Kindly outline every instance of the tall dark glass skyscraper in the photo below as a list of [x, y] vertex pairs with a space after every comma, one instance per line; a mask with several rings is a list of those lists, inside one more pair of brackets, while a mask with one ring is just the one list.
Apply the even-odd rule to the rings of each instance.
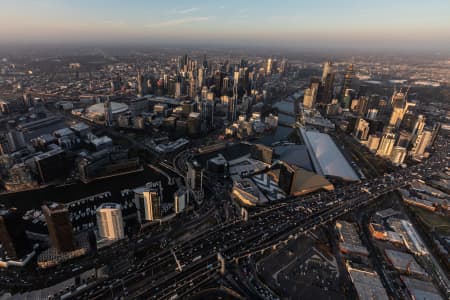
[[353, 79], [355, 75], [354, 66], [353, 64], [350, 64], [347, 69], [344, 76], [343, 86], [342, 87], [340, 97], [340, 98], [342, 102], [344, 97], [347, 89], [351, 89]]
[[59, 252], [64, 252], [73, 251], [75, 248], [74, 237], [72, 225], [71, 221], [70, 221], [68, 209], [63, 205], [61, 204], [52, 203], [52, 204], [42, 206], [42, 210], [44, 214], [48, 229], [51, 243], [54, 248]]
[[32, 251], [32, 246], [27, 236], [25, 231], [25, 227], [21, 217], [15, 209], [0, 209], [0, 241], [7, 256], [14, 259], [21, 258]]

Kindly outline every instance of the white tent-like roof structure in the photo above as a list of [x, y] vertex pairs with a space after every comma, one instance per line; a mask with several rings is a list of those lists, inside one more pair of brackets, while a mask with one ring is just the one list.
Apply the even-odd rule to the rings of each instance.
[[329, 135], [314, 131], [307, 131], [301, 127], [300, 129], [302, 137], [307, 147], [316, 172], [322, 175], [340, 178], [349, 181], [357, 181], [360, 179], [336, 145]]

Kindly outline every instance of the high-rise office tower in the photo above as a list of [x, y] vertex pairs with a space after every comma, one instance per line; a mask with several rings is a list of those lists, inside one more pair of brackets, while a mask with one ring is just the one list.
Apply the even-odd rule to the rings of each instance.
[[229, 98], [228, 107], [228, 120], [231, 122], [233, 122], [237, 120], [237, 97], [232, 96], [234, 97]]
[[16, 209], [6, 209], [0, 208], [0, 242], [2, 245], [3, 249], [8, 257], [14, 259], [19, 259], [23, 257], [32, 251], [32, 247], [31, 243], [28, 238], [25, 231], [25, 226], [22, 219]]
[[368, 122], [362, 118], [359, 118], [356, 123], [355, 129], [354, 131], [354, 135], [357, 139], [362, 140], [367, 140], [369, 133], [369, 122]]
[[394, 92], [394, 93], [391, 99], [391, 103], [392, 111], [391, 116], [389, 122], [389, 126], [391, 126], [395, 128], [399, 128], [400, 125], [403, 118], [405, 114], [411, 106], [415, 106], [415, 103], [408, 102], [407, 99], [407, 93], [405, 92]]
[[324, 64], [322, 77], [321, 79], [321, 82], [324, 83], [328, 75], [333, 72], [333, 63], [331, 61], [328, 61]]
[[425, 127], [426, 123], [426, 119], [424, 115], [419, 115], [417, 119], [416, 124], [415, 124], [413, 132], [412, 131], [413, 136], [418, 136], [416, 135], [421, 134]]
[[379, 147], [381, 138], [379, 135], [375, 134], [371, 134], [370, 136], [369, 134], [368, 142], [367, 146], [372, 153], [373, 151], [373, 153], [377, 151]]
[[241, 76], [239, 71], [235, 71], [233, 74], [233, 84], [237, 86], [239, 86]]
[[290, 195], [293, 182], [293, 179], [295, 175], [295, 168], [294, 168], [288, 164], [282, 163], [280, 167], [280, 173], [278, 182], [278, 186], [288, 195]]
[[238, 92], [239, 76], [239, 72], [235, 72], [234, 77], [233, 91], [233, 95], [228, 104], [228, 119], [230, 122], [234, 122], [237, 118], [237, 106]]
[[108, 126], [112, 126], [113, 120], [112, 105], [110, 100], [109, 97], [109, 95], [104, 103], [104, 111], [105, 125]]
[[393, 164], [398, 165], [402, 164], [404, 161], [407, 155], [407, 149], [404, 147], [399, 146], [395, 146], [392, 151], [391, 153], [390, 160], [391, 160]]
[[202, 190], [203, 188], [203, 169], [200, 164], [196, 161], [192, 161], [187, 162], [188, 169], [186, 177], [186, 182], [189, 188], [193, 190]]
[[140, 70], [138, 70], [137, 77], [137, 94], [140, 98], [141, 97], [146, 94], [147, 94], [146, 85], [146, 79], [144, 75], [142, 74]]
[[222, 85], [222, 89], [221, 94], [224, 95], [228, 94], [229, 91], [231, 87], [231, 82], [230, 77], [226, 76], [223, 78]]
[[164, 74], [163, 77], [163, 86], [165, 90], [168, 90], [169, 88], [169, 76], [168, 74]]
[[121, 208], [121, 205], [117, 203], [103, 203], [97, 208], [96, 212], [97, 224], [100, 237], [105, 238], [111, 240], [115, 240], [124, 238], [124, 227]]
[[288, 60], [285, 58], [284, 57], [281, 61], [280, 65], [279, 70], [281, 74], [281, 75], [285, 75], [287, 73], [288, 67]]
[[313, 108], [314, 104], [314, 102], [311, 88], [307, 88], [304, 93], [303, 104], [304, 107], [307, 108]]
[[49, 233], [50, 240], [52, 245], [58, 252], [62, 252], [73, 251], [75, 247], [73, 230], [71, 220], [70, 222], [69, 212], [66, 206], [62, 204], [52, 203], [53, 204], [43, 205], [42, 210], [46, 221]]
[[194, 99], [197, 94], [196, 82], [194, 78], [195, 77], [191, 77], [190, 81], [189, 82], [189, 97], [192, 99]]
[[197, 74], [198, 72], [197, 79], [197, 88], [198, 86], [200, 88], [204, 86], [205, 80], [205, 70], [202, 66], [198, 69]]
[[441, 129], [442, 125], [440, 122], [436, 122], [433, 126], [432, 133], [432, 137], [430, 142], [430, 146], [431, 148], [434, 144]]
[[305, 91], [304, 95], [303, 104], [305, 108], [314, 108], [315, 106], [316, 101], [319, 88], [319, 83], [315, 82], [314, 82], [310, 84], [310, 88], [307, 88]]
[[412, 153], [419, 156], [423, 155], [427, 149], [431, 144], [431, 143], [433, 136], [432, 131], [428, 130], [423, 130], [417, 137], [414, 143], [413, 150], [412, 148]]
[[403, 148], [408, 148], [412, 140], [412, 134], [409, 132], [405, 130], [401, 130], [398, 135], [396, 146], [405, 147]]
[[417, 115], [413, 113], [409, 112], [404, 115], [404, 116], [399, 127], [400, 130], [404, 130], [410, 133], [413, 138], [422, 132], [424, 128], [426, 123], [426, 119], [425, 116], [421, 115]]
[[357, 112], [359, 116], [363, 116], [367, 114], [368, 109], [369, 105], [369, 98], [365, 96], [360, 98], [359, 98], [357, 110]]
[[267, 75], [271, 75], [272, 73], [273, 66], [273, 62], [272, 58], [269, 58], [267, 62], [266, 73]]
[[379, 99], [378, 104], [378, 108], [379, 112], [378, 113], [379, 116], [383, 116], [387, 115], [388, 111], [388, 104], [386, 100], [384, 99]]
[[160, 209], [162, 198], [162, 185], [159, 183], [156, 184], [152, 183], [148, 183], [142, 191], [138, 191], [135, 193], [135, 197], [134, 201], [138, 211], [138, 218], [139, 222], [148, 221], [153, 221], [157, 220], [161, 218], [161, 209]]
[[196, 112], [191, 112], [188, 116], [187, 123], [188, 135], [192, 137], [196, 137], [199, 135], [201, 127], [201, 118], [200, 113]]
[[206, 125], [207, 128], [211, 128], [214, 122], [214, 103], [211, 101], [201, 101], [200, 104], [200, 117], [202, 121], [202, 123]]
[[342, 100], [341, 101], [343, 108], [347, 109], [350, 108], [351, 101], [353, 100], [355, 92], [353, 89], [346, 89], [344, 92], [344, 96]]
[[343, 101], [345, 96], [345, 92], [347, 89], [351, 89], [352, 82], [355, 75], [354, 67], [353, 64], [350, 64], [347, 69], [345, 73], [344, 78], [343, 85], [341, 91], [341, 95], [340, 99], [342, 103]]
[[208, 97], [209, 90], [207, 86], [203, 86], [201, 92], [201, 99], [203, 100], [207, 100], [207, 95]]
[[189, 195], [187, 190], [183, 188], [180, 188], [174, 195], [174, 209], [175, 213], [179, 213], [185, 210], [186, 207], [188, 203], [188, 199]]
[[374, 108], [369, 108], [367, 112], [366, 117], [371, 120], [376, 120], [378, 112], [378, 109]]
[[396, 138], [396, 134], [388, 129], [383, 135], [380, 141], [380, 144], [376, 154], [383, 157], [388, 157], [390, 156], [395, 144]]
[[331, 61], [327, 61], [329, 62], [325, 63], [322, 77], [321, 84], [320, 103], [325, 104], [326, 104], [330, 103], [334, 93], [334, 85], [335, 73], [335, 69]]
[[176, 82], [175, 84], [174, 97], [178, 99], [181, 97], [182, 89], [181, 82]]

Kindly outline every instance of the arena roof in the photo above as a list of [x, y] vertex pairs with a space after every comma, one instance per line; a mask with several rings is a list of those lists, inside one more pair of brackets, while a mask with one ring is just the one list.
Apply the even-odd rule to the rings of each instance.
[[329, 135], [315, 131], [307, 131], [301, 127], [300, 131], [303, 139], [304, 140], [310, 154], [316, 172], [322, 175], [340, 178], [349, 181], [358, 181], [359, 177], [350, 165]]
[[[116, 114], [126, 112], [128, 109], [128, 105], [123, 103], [115, 102], [111, 102], [111, 109], [113, 114]], [[87, 112], [91, 114], [102, 115], [105, 113], [104, 107], [104, 103], [97, 103], [87, 108]]]
[[274, 152], [278, 155], [280, 160], [287, 162], [288, 164], [295, 165], [304, 169], [308, 171], [312, 171], [314, 170], [309, 157], [307, 149], [305, 145], [283, 145], [274, 147]]

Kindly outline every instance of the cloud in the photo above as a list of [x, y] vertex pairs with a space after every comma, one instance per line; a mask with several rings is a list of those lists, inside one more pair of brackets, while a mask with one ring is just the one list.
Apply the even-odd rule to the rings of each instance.
[[144, 27], [151, 28], [170, 27], [185, 24], [210, 21], [209, 20], [213, 17], [207, 16], [203, 17], [194, 17], [175, 19], [162, 21], [157, 23], [148, 24]]
[[176, 9], [172, 12], [179, 14], [189, 14], [197, 11], [200, 9], [197, 7], [190, 7], [192, 8], [180, 9]]

